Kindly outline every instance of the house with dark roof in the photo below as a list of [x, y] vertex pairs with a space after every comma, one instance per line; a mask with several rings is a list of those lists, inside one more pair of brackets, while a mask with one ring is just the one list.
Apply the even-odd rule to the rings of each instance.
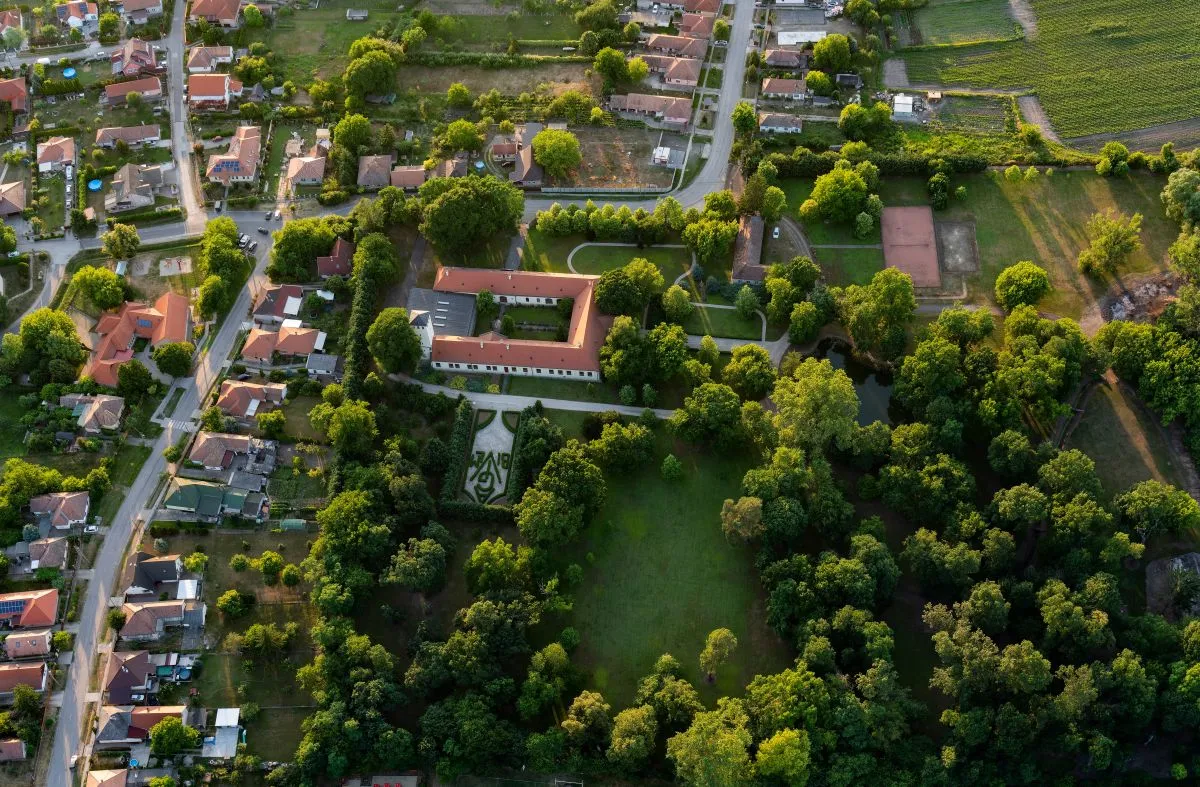
[[159, 639], [171, 628], [182, 626], [184, 619], [185, 601], [169, 601], [127, 602], [120, 607], [125, 616], [126, 620], [119, 633], [120, 639], [128, 641], [151, 641]]
[[355, 244], [339, 236], [335, 241], [333, 248], [328, 256], [317, 257], [316, 261], [318, 274], [321, 279], [327, 279], [332, 276], [348, 277], [352, 271], [352, 259], [355, 252]]
[[737, 237], [735, 243], [734, 260], [731, 278], [733, 282], [761, 282], [766, 278], [767, 267], [761, 264], [764, 235], [764, 223], [760, 215], [742, 216]]
[[806, 65], [807, 61], [807, 56], [797, 51], [782, 49], [767, 49], [763, 55], [763, 61], [768, 67], [779, 68], [797, 69]]
[[121, 14], [131, 24], [144, 24], [149, 18], [163, 15], [162, 0], [120, 0]]
[[187, 705], [157, 706], [107, 705], [100, 709], [94, 741], [95, 748], [102, 750], [123, 749], [147, 742], [152, 728], [166, 718], [177, 718], [187, 725]]
[[153, 206], [160, 188], [165, 184], [164, 171], [160, 165], [141, 165], [130, 162], [120, 168], [114, 176], [104, 200], [106, 213], [116, 213], [144, 209]]
[[161, 130], [159, 125], [139, 125], [126, 127], [107, 127], [98, 129], [96, 133], [95, 144], [99, 147], [107, 149], [115, 148], [118, 141], [123, 141], [130, 146], [154, 144], [161, 140]]
[[395, 158], [391, 153], [386, 155], [374, 155], [360, 156], [358, 162], [358, 168], [357, 185], [361, 188], [369, 190], [375, 190], [390, 185], [390, 174]]
[[255, 517], [258, 512], [247, 508], [249, 496], [246, 490], [233, 489], [213, 483], [176, 477], [172, 481], [163, 504], [166, 509], [194, 515], [199, 521], [216, 522], [226, 514], [241, 514]]
[[765, 133], [800, 133], [802, 129], [802, 119], [795, 116], [777, 113], [758, 113], [759, 131]]
[[29, 543], [30, 570], [35, 571], [43, 568], [62, 569], [66, 567], [70, 546], [69, 540], [65, 537], [49, 537], [35, 540]]
[[105, 394], [68, 394], [59, 397], [58, 406], [71, 409], [73, 416], [77, 418], [77, 426], [87, 434], [99, 434], [103, 432], [113, 432], [119, 429], [124, 407], [124, 398]]
[[101, 688], [107, 703], [118, 705], [127, 705], [134, 701], [132, 695], [140, 695], [144, 698], [147, 693], [154, 691], [157, 686], [156, 669], [147, 650], [136, 651], [114, 651], [110, 653], [106, 666]]
[[175, 589], [184, 573], [180, 555], [155, 556], [138, 550], [127, 560], [122, 579], [125, 586], [124, 597], [126, 601], [142, 601], [157, 600], [164, 592], [170, 598], [175, 596]]

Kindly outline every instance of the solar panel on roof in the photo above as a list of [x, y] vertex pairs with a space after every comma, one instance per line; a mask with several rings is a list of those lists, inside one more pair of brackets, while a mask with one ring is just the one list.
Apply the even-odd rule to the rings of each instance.
[[7, 601], [0, 601], [0, 615], [19, 613], [23, 612], [26, 602], [23, 600], [14, 601], [11, 600]]

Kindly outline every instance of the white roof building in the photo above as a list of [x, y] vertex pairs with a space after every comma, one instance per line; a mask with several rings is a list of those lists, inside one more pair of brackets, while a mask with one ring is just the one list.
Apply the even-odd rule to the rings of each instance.
[[818, 42], [828, 35], [825, 31], [798, 30], [796, 31], [780, 31], [778, 34], [778, 42], [780, 46], [794, 46], [802, 44]]

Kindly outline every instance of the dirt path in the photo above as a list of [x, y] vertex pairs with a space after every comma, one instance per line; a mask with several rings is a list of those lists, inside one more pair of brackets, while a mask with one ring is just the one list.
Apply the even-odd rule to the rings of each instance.
[[1061, 144], [1062, 141], [1053, 128], [1045, 111], [1036, 95], [1022, 95], [1017, 98], [1019, 108], [1022, 116], [1026, 122], [1036, 126], [1041, 130], [1043, 137], [1050, 141]]
[[890, 58], [883, 63], [883, 77], [885, 86], [890, 89], [900, 89], [909, 87], [910, 83], [908, 78], [906, 62], [901, 58]]
[[1028, 0], [1008, 0], [1008, 2], [1012, 15], [1021, 26], [1027, 40], [1033, 40], [1037, 34], [1036, 16]]
[[1088, 135], [1068, 139], [1067, 142], [1073, 147], [1085, 150], [1097, 151], [1108, 141], [1118, 141], [1132, 149], [1150, 152], [1157, 152], [1165, 142], [1174, 142], [1179, 150], [1190, 148], [1200, 145], [1200, 117], [1128, 131]]

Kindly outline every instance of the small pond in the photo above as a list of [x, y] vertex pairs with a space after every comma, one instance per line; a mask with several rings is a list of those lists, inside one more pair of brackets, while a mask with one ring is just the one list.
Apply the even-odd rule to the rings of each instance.
[[834, 367], [845, 371], [854, 384], [860, 403], [858, 420], [860, 425], [868, 425], [878, 420], [890, 425], [892, 421], [890, 410], [893, 379], [891, 373], [878, 371], [864, 364], [853, 357], [850, 347], [843, 341], [830, 338], [819, 343], [816, 349], [815, 357], [828, 359]]

